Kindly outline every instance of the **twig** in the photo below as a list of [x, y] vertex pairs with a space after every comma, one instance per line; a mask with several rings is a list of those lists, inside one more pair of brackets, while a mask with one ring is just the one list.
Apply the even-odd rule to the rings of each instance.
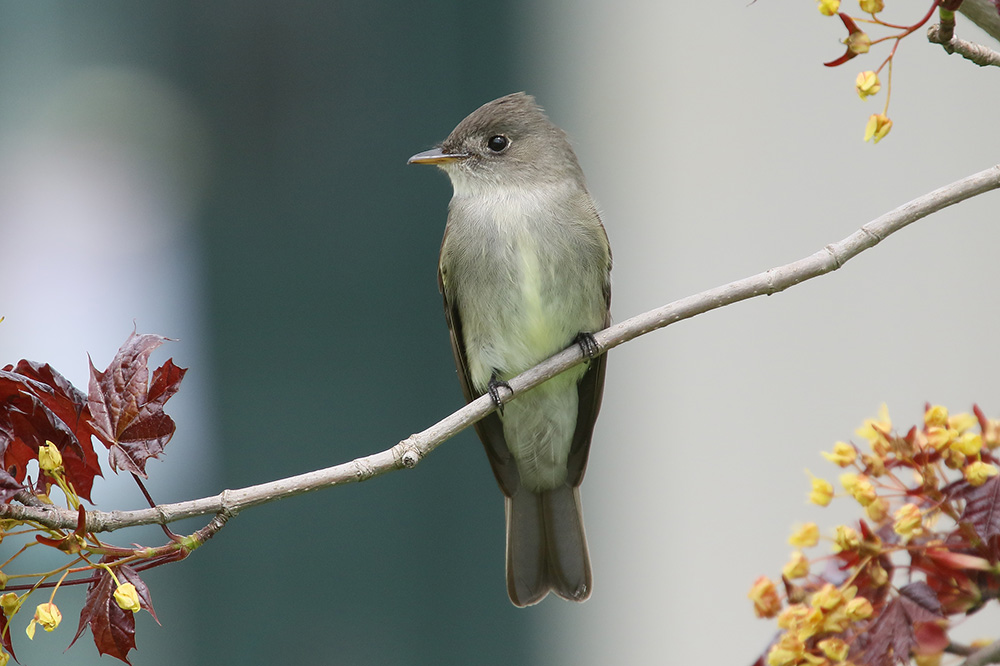
[[[595, 339], [602, 352], [670, 324], [749, 298], [777, 293], [806, 280], [837, 270], [850, 259], [913, 222], [944, 208], [1000, 187], [1000, 164], [919, 197], [868, 223], [842, 241], [828, 245], [811, 256], [674, 302], [628, 319], [595, 334]], [[339, 465], [241, 489], [224, 491], [217, 496], [132, 511], [87, 512], [86, 529], [90, 532], [105, 532], [132, 526], [157, 523], [161, 524], [212, 513], [228, 517], [250, 507], [332, 486], [364, 481], [395, 470], [413, 467], [440, 444], [493, 411], [495, 407], [488, 396], [483, 396], [424, 431], [413, 435], [389, 449]], [[504, 392], [503, 403], [583, 361], [578, 345], [572, 346], [509, 381], [513, 393]], [[53, 528], [76, 529], [78, 516], [76, 512], [56, 508], [2, 504], [0, 508], [0, 517], [35, 522]]]
[[964, 0], [958, 10], [964, 16], [976, 25], [994, 39], [1000, 42], [1000, 12], [999, 14], [993, 0]]
[[973, 652], [960, 666], [985, 666], [988, 664], [995, 664], [1000, 663], [1000, 641], [996, 641], [988, 645]]
[[967, 657], [975, 653], [977, 649], [963, 643], [951, 642], [944, 648], [944, 653]]
[[943, 38], [940, 25], [934, 24], [929, 27], [927, 35], [929, 42], [939, 44], [950, 54], [957, 53], [968, 60], [980, 66], [1000, 66], [1000, 53], [984, 46], [963, 40], [953, 36], [947, 42]]

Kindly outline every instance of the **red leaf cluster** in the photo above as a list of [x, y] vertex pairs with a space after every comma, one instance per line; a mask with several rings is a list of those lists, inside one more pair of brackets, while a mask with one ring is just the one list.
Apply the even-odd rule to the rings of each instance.
[[[175, 431], [175, 423], [164, 411], [164, 405], [177, 391], [186, 371], [169, 360], [150, 374], [147, 364], [150, 354], [168, 338], [132, 333], [103, 372], [92, 366], [88, 394], [84, 394], [50, 366], [23, 360], [0, 370], [0, 502], [9, 502], [20, 493], [47, 493], [56, 482], [65, 490], [72, 506], [78, 502], [72, 496], [89, 500], [95, 477], [102, 472], [93, 444], [94, 437], [109, 450], [109, 463], [114, 471], [124, 470], [145, 478], [145, 462], [161, 454]], [[90, 583], [74, 643], [89, 625], [99, 652], [128, 663], [127, 655], [135, 646], [133, 612], [121, 608], [113, 596], [119, 584], [131, 583], [135, 587], [140, 605], [155, 617], [148, 589], [133, 567], [116, 563], [122, 556], [104, 556], [100, 563], [113, 566], [118, 581], [103, 567], [96, 570]], [[37, 542], [75, 554], [88, 547], [89, 538], [86, 531], [85, 508], [80, 504], [78, 528], [72, 533], [53, 532], [51, 536], [36, 535]], [[39, 468], [39, 477], [34, 483], [27, 480], [27, 466], [50, 441], [62, 456], [48, 456], [46, 469]], [[0, 649], [14, 656], [8, 616], [0, 612]], [[182, 558], [187, 553], [167, 550], [162, 556], [144, 560], [139, 569]]]
[[853, 658], [859, 663], [874, 666], [892, 666], [897, 663], [909, 663], [911, 653], [933, 653], [942, 651], [948, 644], [948, 638], [938, 621], [944, 619], [940, 604], [933, 590], [924, 582], [915, 582], [900, 588], [897, 596], [888, 603], [865, 633], [861, 634], [855, 648], [857, 655]]
[[7, 502], [19, 491], [42, 492], [54, 481], [42, 472], [33, 487], [25, 483], [28, 462], [37, 458], [40, 447], [51, 441], [62, 455], [65, 477], [79, 497], [89, 500], [95, 476], [102, 473], [92, 442], [94, 436], [109, 449], [109, 462], [115, 471], [123, 469], [145, 477], [145, 463], [149, 458], [159, 456], [175, 431], [175, 423], [163, 410], [165, 402], [175, 394], [186, 371], [169, 360], [155, 370], [149, 385], [148, 356], [167, 339], [156, 335], [139, 335], [133, 332], [122, 346], [106, 370], [102, 372], [91, 366], [90, 394], [86, 396], [49, 365], [22, 360], [0, 371], [0, 501]]
[[[57, 447], [62, 455], [67, 479], [72, 483], [78, 495], [89, 500], [94, 477], [102, 472], [91, 442], [92, 428], [87, 398], [60, 374], [48, 365], [22, 360], [14, 366], [9, 365], [0, 370], [0, 458], [3, 462], [3, 468], [0, 472], [0, 498], [6, 502], [19, 490], [32, 490], [23, 486], [29, 460], [37, 459], [39, 448], [49, 441]], [[42, 474], [35, 489], [43, 491], [46, 480]]]

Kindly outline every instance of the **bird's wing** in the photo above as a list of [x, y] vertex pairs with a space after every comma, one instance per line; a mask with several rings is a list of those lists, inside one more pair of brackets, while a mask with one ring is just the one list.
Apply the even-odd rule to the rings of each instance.
[[[508, 449], [503, 432], [503, 425], [497, 412], [493, 412], [473, 425], [485, 448], [492, 470], [503, 493], [509, 498], [521, 484], [515, 461]], [[444, 308], [459, 380], [466, 401], [470, 402], [479, 397], [475, 392], [471, 383], [464, 345], [461, 320], [456, 303], [451, 301], [439, 266], [438, 279], [439, 287], [444, 300]]]
[[[577, 487], [582, 483], [587, 463], [592, 436], [601, 405], [605, 378], [607, 353], [590, 360], [588, 369], [578, 384], [578, 410], [577, 421], [567, 463], [568, 467], [567, 483], [572, 487]], [[605, 329], [610, 323], [610, 314], [604, 323]], [[608, 296], [610, 301], [610, 290]]]

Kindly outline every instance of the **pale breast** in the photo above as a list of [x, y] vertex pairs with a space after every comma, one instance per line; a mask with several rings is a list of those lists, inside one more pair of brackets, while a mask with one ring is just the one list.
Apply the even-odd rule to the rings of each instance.
[[441, 264], [446, 295], [459, 308], [472, 384], [482, 391], [495, 369], [502, 378], [509, 378], [569, 345], [580, 332], [601, 329], [606, 317], [606, 292], [610, 259], [602, 227], [586, 194], [577, 189], [550, 187], [499, 191], [498, 196], [456, 196], [452, 201], [446, 238], [442, 249]]

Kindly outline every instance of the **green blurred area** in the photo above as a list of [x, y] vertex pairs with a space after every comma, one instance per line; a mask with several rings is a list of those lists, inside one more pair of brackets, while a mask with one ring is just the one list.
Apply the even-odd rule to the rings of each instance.
[[[221, 471], [210, 492], [253, 484], [337, 463], [386, 448], [462, 405], [436, 285], [436, 261], [451, 187], [442, 173], [406, 167], [406, 158], [444, 138], [458, 120], [485, 101], [518, 89], [509, 60], [517, 45], [513, 3], [307, 2], [109, 2], [2, 2], [0, 32], [7, 78], [30, 88], [34, 71], [67, 72], [90, 66], [125, 67], [150, 73], [184, 92], [204, 126], [204, 181], [194, 215], [204, 284], [200, 286], [208, 339], [190, 341], [205, 347], [209, 367], [193, 367], [190, 373], [210, 377], [215, 456]], [[503, 503], [477, 440], [466, 432], [411, 471], [247, 510], [186, 562], [146, 573], [163, 628], [140, 616], [133, 664], [529, 664], [534, 613], [514, 610], [504, 587]], [[64, 655], [80, 602], [67, 592], [64, 632], [15, 643], [23, 663], [82, 664], [98, 661], [88, 636]], [[169, 350], [184, 364], [184, 342]]]

